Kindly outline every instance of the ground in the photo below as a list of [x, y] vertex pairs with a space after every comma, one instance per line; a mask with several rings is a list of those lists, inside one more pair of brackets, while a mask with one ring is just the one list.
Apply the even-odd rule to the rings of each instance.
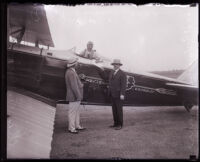
[[59, 104], [61, 105], [57, 105], [55, 118], [53, 138], [51, 145], [52, 147], [50, 155], [50, 159], [188, 159], [192, 155], [198, 155], [198, 107], [195, 105], [189, 114], [183, 106], [141, 107], [124, 107], [124, 127], [120, 130], [114, 130], [108, 126], [113, 124], [111, 107], [107, 106], [89, 106], [81, 107], [81, 124], [88, 129], [77, 134], [70, 134], [67, 130], [67, 112], [68, 106]]

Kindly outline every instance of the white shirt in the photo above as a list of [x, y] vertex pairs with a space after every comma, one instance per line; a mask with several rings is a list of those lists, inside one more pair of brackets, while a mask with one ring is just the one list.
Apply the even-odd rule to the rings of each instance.
[[116, 74], [119, 70], [118, 68], [116, 71], [115, 69], [114, 75], [116, 75]]
[[97, 51], [92, 49], [91, 51], [88, 51], [88, 49], [86, 49], [80, 53], [80, 55], [86, 58], [93, 59], [97, 59], [98, 57], [96, 52]]

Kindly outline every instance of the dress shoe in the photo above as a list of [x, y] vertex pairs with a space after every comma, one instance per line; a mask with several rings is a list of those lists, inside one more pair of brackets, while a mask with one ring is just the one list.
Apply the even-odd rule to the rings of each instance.
[[108, 127], [112, 128], [117, 127], [117, 125], [111, 125]]
[[85, 130], [87, 128], [81, 127], [77, 128], [75, 129], [77, 130]]
[[76, 130], [67, 130], [71, 133], [74, 134], [78, 134], [78, 131]]
[[119, 126], [115, 127], [115, 130], [119, 130], [122, 129], [122, 126]]

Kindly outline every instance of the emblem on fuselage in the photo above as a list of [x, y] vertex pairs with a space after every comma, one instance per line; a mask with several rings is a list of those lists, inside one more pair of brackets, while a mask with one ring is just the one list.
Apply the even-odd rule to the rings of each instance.
[[135, 81], [134, 77], [130, 76], [127, 75], [127, 81], [126, 90], [131, 90], [135, 85]]

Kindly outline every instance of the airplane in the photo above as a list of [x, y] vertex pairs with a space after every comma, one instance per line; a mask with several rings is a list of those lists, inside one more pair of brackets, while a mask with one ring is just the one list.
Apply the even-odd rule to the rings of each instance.
[[[108, 92], [108, 77], [113, 68], [109, 59], [102, 58], [102, 62], [98, 63], [94, 60], [82, 57], [77, 54], [74, 49], [63, 51], [50, 50], [49, 47], [55, 47], [51, 36], [44, 5], [38, 4], [9, 4], [8, 9], [8, 40], [11, 38], [16, 42], [8, 41], [7, 52], [7, 86], [29, 91], [36, 96], [38, 100], [41, 100], [49, 104], [53, 103], [54, 107], [58, 103], [68, 103], [65, 101], [66, 93], [66, 88], [64, 75], [67, 67], [67, 60], [72, 56], [78, 58], [78, 65], [76, 70], [84, 86], [84, 92], [81, 104], [86, 105], [111, 105], [110, 98]], [[127, 76], [127, 83], [124, 106], [184, 106], [189, 113], [193, 105], [198, 105], [198, 86], [179, 79], [174, 79], [146, 72], [132, 72], [124, 70]], [[27, 42], [32, 43], [30, 46]], [[186, 70], [183, 75], [188, 72]]]

